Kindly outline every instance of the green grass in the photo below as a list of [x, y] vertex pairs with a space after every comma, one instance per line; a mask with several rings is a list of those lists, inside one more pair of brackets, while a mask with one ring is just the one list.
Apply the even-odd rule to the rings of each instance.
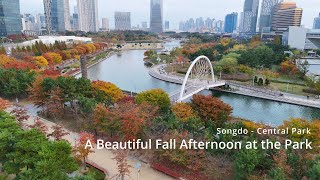
[[289, 84], [289, 85], [286, 83], [273, 82], [270, 84], [270, 88], [271, 87], [275, 90], [280, 90], [278, 91], [286, 92], [298, 95], [302, 95], [304, 96], [308, 95], [307, 93], [303, 92], [303, 89], [305, 89], [309, 87], [295, 84]]

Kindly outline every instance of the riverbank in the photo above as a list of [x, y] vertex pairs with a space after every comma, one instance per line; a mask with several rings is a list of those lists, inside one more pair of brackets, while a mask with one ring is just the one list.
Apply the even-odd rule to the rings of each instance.
[[[306, 99], [302, 96], [295, 95], [287, 93], [274, 92], [272, 95], [269, 90], [265, 90], [260, 88], [255, 88], [258, 90], [253, 90], [245, 86], [243, 86], [230, 82], [227, 81], [227, 84], [234, 90], [226, 90], [219, 88], [215, 88], [212, 90], [216, 90], [228, 93], [231, 93], [240, 95], [253, 97], [263, 99], [279, 102], [308, 107], [320, 109], [320, 100]], [[164, 71], [163, 70], [166, 65], [157, 65], [152, 67], [149, 71], [149, 75], [156, 79], [171, 83], [180, 84], [184, 83], [183, 82], [183, 78], [176, 76], [175, 76]]]
[[[117, 53], [114, 51], [110, 51], [112, 52], [109, 52], [107, 56], [105, 58], [99, 59], [100, 60], [94, 62], [94, 63], [87, 66], [87, 70], [88, 69], [100, 63], [105, 60], [107, 60], [107, 59]], [[71, 76], [76, 76], [80, 74], [81, 74], [81, 69], [76, 70], [78, 71], [72, 73], [72, 74], [69, 75]]]

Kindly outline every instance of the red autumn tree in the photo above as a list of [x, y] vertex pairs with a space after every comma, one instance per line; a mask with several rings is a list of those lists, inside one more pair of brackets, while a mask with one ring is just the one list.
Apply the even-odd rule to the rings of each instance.
[[41, 122], [41, 119], [37, 117], [35, 120], [35, 123], [32, 125], [30, 125], [27, 127], [36, 129], [38, 130], [44, 134], [46, 134], [48, 130], [48, 128], [43, 122], [42, 120]]
[[119, 117], [116, 113], [112, 112], [109, 108], [106, 108], [104, 104], [98, 104], [95, 108], [93, 114], [93, 122], [94, 130], [96, 131], [97, 135], [98, 133], [102, 135], [109, 133], [109, 136], [112, 138], [119, 130], [120, 123], [119, 122]]
[[30, 116], [28, 114], [26, 109], [21, 107], [16, 107], [11, 111], [11, 115], [12, 114], [17, 118], [15, 119], [19, 122], [20, 126], [23, 126], [23, 122], [28, 120]]
[[94, 150], [89, 147], [86, 147], [87, 142], [91, 142], [93, 146], [94, 142], [94, 135], [86, 132], [82, 132], [81, 134], [80, 132], [79, 138], [75, 146], [73, 151], [77, 159], [82, 161], [83, 162], [83, 166], [86, 170], [86, 159], [88, 158], [89, 154], [94, 152]]
[[45, 104], [46, 110], [48, 116], [51, 116], [55, 118], [61, 114], [63, 110], [63, 99], [61, 97], [62, 92], [60, 88], [56, 88], [52, 90], [48, 94], [50, 98], [48, 98]]
[[114, 152], [116, 155], [114, 159], [117, 161], [117, 165], [118, 173], [120, 174], [115, 175], [114, 179], [116, 177], [117, 177], [121, 180], [124, 180], [126, 176], [129, 176], [130, 174], [130, 169], [132, 166], [128, 164], [127, 160], [128, 158], [128, 152], [125, 150], [118, 150]]
[[230, 105], [226, 104], [222, 101], [219, 99], [209, 95], [210, 96], [198, 95], [194, 95], [191, 104], [193, 108], [196, 112], [199, 117], [207, 124], [208, 121], [213, 121], [216, 125], [220, 126], [228, 120], [229, 120], [233, 109]]
[[64, 130], [62, 126], [58, 125], [54, 125], [53, 127], [52, 125], [53, 132], [47, 136], [49, 137], [53, 137], [55, 141], [59, 141], [62, 140], [63, 137], [70, 134], [70, 133]]

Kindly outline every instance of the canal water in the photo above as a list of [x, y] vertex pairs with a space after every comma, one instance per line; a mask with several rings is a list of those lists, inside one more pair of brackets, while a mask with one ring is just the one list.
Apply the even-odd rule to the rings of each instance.
[[[130, 51], [125, 51], [120, 55], [115, 55], [100, 63], [92, 67], [88, 71], [88, 77], [92, 80], [101, 80], [111, 82], [115, 84], [122, 89], [135, 92], [139, 92], [156, 88], [160, 88], [169, 93], [180, 89], [180, 85], [164, 82], [153, 78], [148, 74], [149, 68], [144, 65], [144, 50], [132, 50]], [[320, 110], [318, 109], [310, 108], [267, 100], [244, 96], [227, 93], [214, 92], [213, 95], [219, 98], [233, 107], [233, 116], [251, 120], [257, 122], [274, 125], [281, 125], [283, 121], [291, 118], [301, 118], [310, 120], [315, 119], [320, 119]], [[166, 48], [170, 49], [179, 45], [179, 42], [172, 42], [166, 43]], [[203, 94], [212, 94], [211, 91], [204, 91]]]

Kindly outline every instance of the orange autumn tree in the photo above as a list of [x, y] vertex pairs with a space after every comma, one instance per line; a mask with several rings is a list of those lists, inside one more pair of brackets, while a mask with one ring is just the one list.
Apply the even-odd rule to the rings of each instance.
[[0, 98], [0, 111], [2, 111], [9, 107], [10, 104], [9, 101], [5, 100]]
[[171, 108], [171, 109], [176, 118], [184, 122], [188, 121], [191, 118], [195, 117], [195, 113], [191, 106], [187, 103], [178, 103], [174, 104]]
[[60, 54], [52, 52], [46, 52], [48, 53], [44, 53], [43, 56], [48, 62], [50, 65], [60, 64], [62, 62], [62, 58]]
[[95, 90], [99, 90], [105, 93], [105, 100], [108, 100], [108, 98], [111, 98], [112, 102], [114, 103], [118, 101], [119, 100], [124, 97], [124, 95], [120, 89], [115, 85], [109, 82], [99, 81], [94, 81], [92, 82], [92, 86]]
[[232, 108], [230, 105], [226, 104], [222, 101], [219, 99], [209, 95], [210, 96], [198, 95], [194, 95], [191, 103], [193, 108], [196, 112], [199, 117], [205, 122], [207, 127], [209, 121], [211, 121], [217, 125], [217, 126], [221, 126], [227, 121], [231, 118]]
[[289, 60], [286, 60], [280, 64], [280, 72], [284, 74], [291, 75], [296, 75], [299, 71], [299, 70], [296, 64]]
[[9, 62], [13, 61], [17, 60], [11, 57], [5, 56], [7, 55], [0, 54], [0, 66], [2, 66], [9, 63]]

